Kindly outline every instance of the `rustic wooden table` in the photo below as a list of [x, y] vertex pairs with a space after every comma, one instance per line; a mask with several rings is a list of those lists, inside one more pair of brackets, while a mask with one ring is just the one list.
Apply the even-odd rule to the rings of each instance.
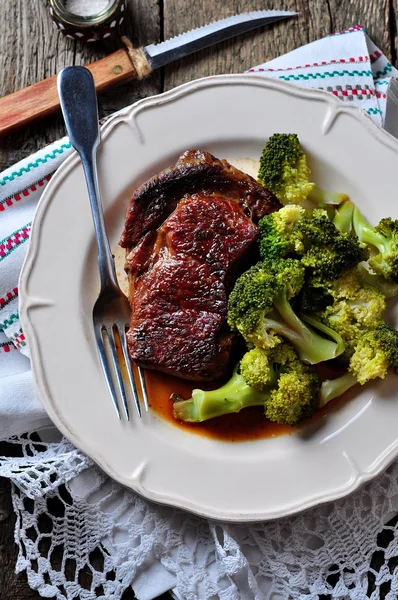
[[[299, 17], [240, 37], [192, 56], [153, 74], [149, 79], [113, 90], [100, 96], [100, 113], [104, 116], [143, 97], [154, 94], [199, 77], [222, 73], [242, 72], [252, 66], [338, 30], [342, 30], [359, 23], [364, 24], [370, 36], [395, 64], [397, 56], [397, 26], [398, 0], [222, 0], [152, 0], [128, 0], [127, 32], [134, 43], [143, 44], [160, 41], [184, 31], [239, 12], [268, 8], [299, 11]], [[45, 0], [0, 0], [0, 92], [2, 96], [56, 73], [64, 66], [88, 63], [104, 55], [115, 46], [84, 45], [65, 38], [53, 27], [49, 19]], [[14, 521], [8, 481], [0, 480], [0, 600], [31, 600], [40, 596], [29, 588], [24, 575], [14, 575], [16, 549], [13, 539]], [[0, 171], [10, 165], [64, 134], [64, 126], [58, 116], [0, 140]], [[123, 600], [134, 598], [130, 589], [123, 596]]]

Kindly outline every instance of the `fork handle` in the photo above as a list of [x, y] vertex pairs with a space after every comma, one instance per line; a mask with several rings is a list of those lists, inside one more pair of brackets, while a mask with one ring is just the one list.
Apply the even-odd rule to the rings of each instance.
[[93, 219], [98, 251], [98, 263], [102, 290], [110, 286], [118, 287], [114, 261], [110, 248], [106, 230], [98, 182], [96, 156], [100, 138], [98, 118], [98, 109], [95, 85], [93, 77], [88, 69], [78, 66], [64, 68], [59, 74], [57, 82], [61, 106], [67, 130], [71, 143], [80, 155], [87, 185]]
[[97, 148], [94, 148], [92, 154], [87, 156], [83, 153], [80, 153], [81, 158], [86, 180], [93, 219], [98, 251], [98, 265], [100, 277], [101, 289], [109, 288], [109, 286], [117, 287], [118, 286], [113, 255], [112, 255], [106, 231], [102, 206], [99, 192], [98, 179], [96, 164], [96, 152]]

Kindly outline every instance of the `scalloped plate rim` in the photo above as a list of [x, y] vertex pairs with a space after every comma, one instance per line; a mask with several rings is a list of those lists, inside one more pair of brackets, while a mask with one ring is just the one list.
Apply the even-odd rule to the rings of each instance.
[[[386, 469], [398, 455], [398, 435], [394, 443], [380, 456], [374, 460], [369, 470], [356, 471], [351, 483], [338, 490], [329, 491], [316, 495], [305, 501], [299, 499], [287, 509], [270, 513], [226, 513], [221, 509], [213, 507], [202, 508], [191, 502], [166, 494], [156, 493], [141, 486], [122, 476], [109, 465], [104, 458], [96, 456], [82, 439], [77, 438], [73, 431], [63, 422], [62, 417], [54, 407], [43, 376], [43, 367], [34, 327], [28, 315], [29, 311], [35, 304], [35, 299], [27, 295], [27, 288], [39, 242], [39, 234], [46, 212], [47, 204], [59, 185], [68, 174], [79, 162], [78, 154], [74, 151], [57, 170], [42, 195], [33, 221], [29, 247], [24, 262], [19, 279], [20, 297], [20, 316], [31, 348], [32, 368], [35, 385], [41, 400], [49, 416], [61, 433], [119, 483], [142, 495], [151, 501], [187, 510], [199, 516], [219, 520], [234, 522], [252, 522], [262, 520], [273, 520], [301, 512], [322, 504], [340, 499], [354, 492], [361, 486], [370, 481]], [[158, 95], [142, 99], [116, 113], [101, 128], [102, 144], [108, 135], [118, 124], [131, 120], [136, 114], [148, 108], [170, 102], [204, 87], [233, 84], [249, 84], [278, 89], [299, 97], [318, 98], [332, 107], [336, 117], [337, 113], [347, 113], [358, 120], [379, 142], [388, 146], [398, 154], [398, 142], [394, 137], [377, 126], [368, 115], [355, 106], [346, 104], [326, 91], [300, 88], [280, 80], [251, 74], [241, 75], [219, 75], [201, 78]]]

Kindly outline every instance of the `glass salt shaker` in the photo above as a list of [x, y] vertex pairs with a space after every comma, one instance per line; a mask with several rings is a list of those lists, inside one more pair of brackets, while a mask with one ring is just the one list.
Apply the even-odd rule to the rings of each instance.
[[51, 17], [57, 27], [66, 37], [86, 42], [93, 42], [109, 38], [109, 37], [119, 35], [121, 27], [124, 21], [126, 8], [126, 0], [48, 0], [49, 9]]

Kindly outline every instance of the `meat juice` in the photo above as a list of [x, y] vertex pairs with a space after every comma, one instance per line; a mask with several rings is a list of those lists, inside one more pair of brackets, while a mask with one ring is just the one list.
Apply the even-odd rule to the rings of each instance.
[[245, 441], [271, 437], [292, 432], [294, 428], [275, 424], [265, 418], [261, 407], [253, 407], [245, 409], [238, 414], [225, 415], [200, 423], [193, 424], [176, 421], [173, 416], [173, 403], [170, 397], [174, 392], [185, 399], [190, 398], [193, 388], [198, 387], [211, 389], [210, 385], [206, 386], [193, 382], [180, 379], [155, 371], [145, 370], [145, 376], [150, 403], [150, 407], [164, 419], [178, 427], [204, 436], [232, 442], [239, 441]]
[[[150, 409], [155, 411], [160, 417], [177, 427], [203, 436], [230, 442], [241, 442], [274, 437], [286, 434], [290, 434], [308, 424], [323, 417], [332, 410], [336, 410], [344, 404], [346, 395], [337, 398], [320, 410], [310, 419], [305, 420], [297, 427], [292, 427], [285, 425], [279, 425], [266, 419], [263, 408], [258, 406], [244, 409], [239, 413], [221, 416], [201, 423], [188, 423], [177, 421], [173, 416], [173, 402], [170, 396], [175, 393], [185, 399], [189, 399], [194, 388], [209, 389], [220, 386], [213, 386], [187, 381], [158, 372], [146, 369], [145, 376], [149, 399]], [[322, 379], [338, 377], [343, 372], [338, 368], [328, 368], [323, 366], [319, 370], [319, 374]]]
[[[313, 417], [302, 422], [299, 427], [291, 427], [274, 423], [265, 418], [263, 408], [258, 406], [247, 408], [238, 413], [217, 417], [201, 423], [187, 423], [176, 420], [173, 416], [173, 402], [170, 397], [175, 393], [185, 399], [189, 399], [194, 388], [199, 386], [203, 389], [211, 389], [219, 386], [219, 384], [213, 386], [180, 379], [154, 370], [145, 369], [145, 378], [149, 401], [150, 410], [155, 412], [160, 417], [174, 426], [198, 435], [229, 442], [242, 442], [274, 437], [286, 434], [290, 434], [311, 422], [323, 417], [331, 410], [337, 409], [344, 404], [346, 395], [337, 398], [316, 413]], [[342, 370], [338, 367], [330, 368], [323, 365], [318, 370], [321, 379], [334, 378], [342, 374]], [[120, 358], [120, 364], [123, 365], [123, 356], [120, 344], [116, 339], [117, 352]], [[137, 368], [133, 366], [135, 378], [138, 382]], [[127, 381], [127, 373], [123, 373], [123, 377]]]

